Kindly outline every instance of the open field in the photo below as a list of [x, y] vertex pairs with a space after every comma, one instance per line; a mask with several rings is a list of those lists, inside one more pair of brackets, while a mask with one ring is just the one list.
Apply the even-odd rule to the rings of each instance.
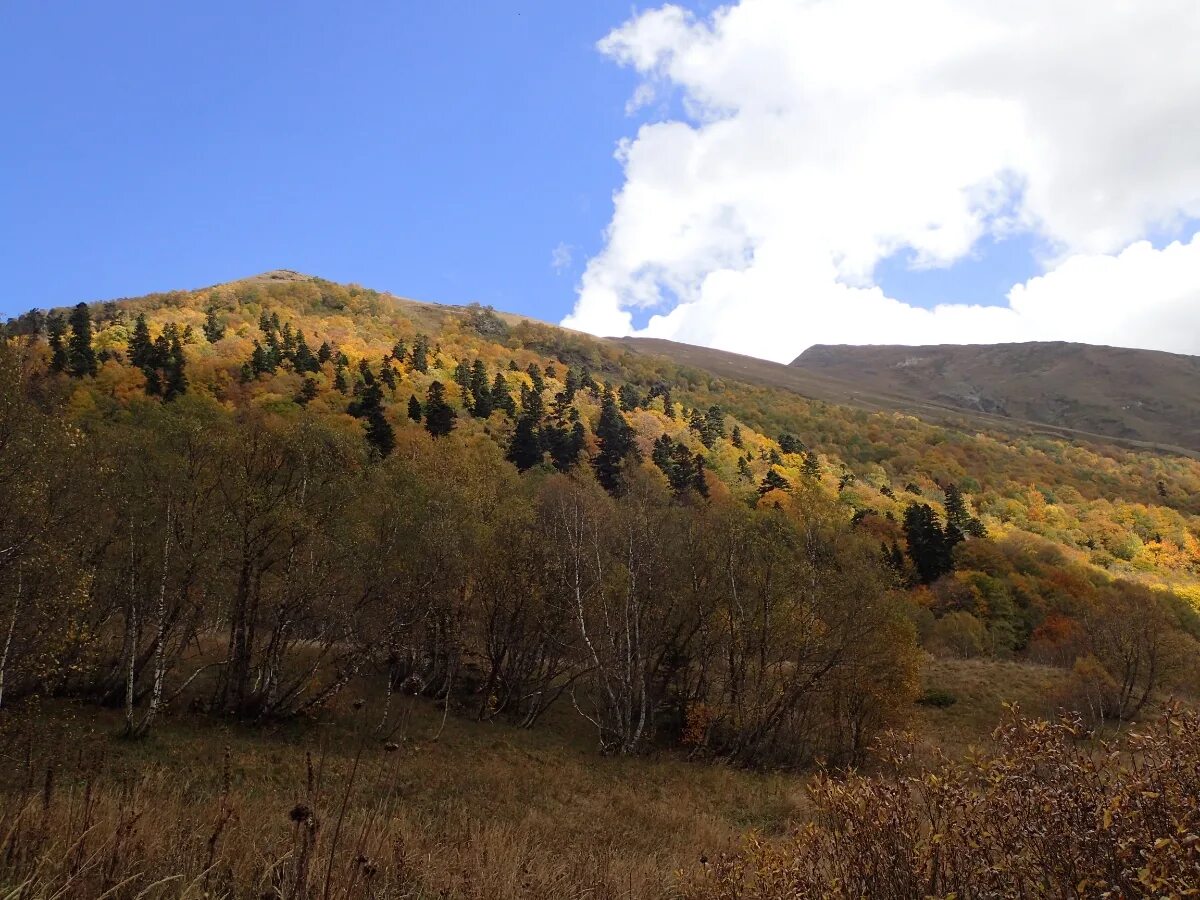
[[[51, 702], [4, 718], [0, 742], [4, 849], [0, 883], [31, 896], [163, 896], [327, 896], [378, 896], [488, 898], [529, 897], [670, 897], [709, 860], [736, 849], [749, 831], [774, 839], [808, 818], [807, 775], [749, 771], [690, 760], [672, 751], [628, 758], [599, 756], [592, 738], [565, 709], [535, 731], [478, 723], [423, 699], [401, 698], [384, 725], [377, 686], [360, 686], [319, 720], [255, 726], [181, 713], [167, 716], [145, 740], [120, 739], [121, 717], [115, 712]], [[1031, 713], [1048, 711], [1045, 697], [1061, 674], [1041, 667], [1007, 662], [929, 660], [924, 673], [925, 687], [950, 692], [957, 700], [946, 709], [917, 704], [910, 720], [920, 743], [960, 757], [968, 747], [987, 747], [1005, 702], [1018, 702]]]

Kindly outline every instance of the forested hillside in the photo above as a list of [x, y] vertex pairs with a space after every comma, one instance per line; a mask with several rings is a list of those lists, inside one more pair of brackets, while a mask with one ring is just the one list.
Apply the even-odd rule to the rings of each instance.
[[[912, 729], [923, 746], [983, 740], [1007, 699], [1073, 710], [1095, 729], [1144, 718], [1172, 693], [1191, 702], [1200, 632], [1200, 461], [1181, 456], [921, 420], [901, 412], [836, 405], [479, 307], [439, 307], [283, 271], [212, 288], [28, 313], [5, 324], [0, 358], [0, 742], [25, 767], [5, 780], [10, 868], [33, 884], [100, 892], [149, 877], [215, 879], [233, 893], [275, 884], [265, 896], [306, 896], [316, 847], [329, 854], [322, 883], [361, 887], [380, 871], [394, 897], [437, 884], [443, 896], [569, 896], [643, 896], [700, 840], [721, 848], [750, 809], [775, 803], [779, 789], [726, 780], [739, 803], [717, 826], [709, 795], [671, 769], [671, 789], [688, 797], [682, 813], [654, 774], [591, 773], [554, 741], [629, 760], [662, 753], [699, 774], [711, 760], [749, 772], [880, 765], [876, 741], [887, 729]], [[231, 788], [230, 749], [202, 810], [191, 811], [192, 782], [140, 781], [139, 794], [164, 816], [153, 839], [130, 844], [144, 801], [95, 781], [102, 764], [79, 749], [72, 792], [53, 799], [63, 752], [81, 727], [64, 708], [167, 754], [171, 773], [227, 728], [277, 728], [314, 719], [347, 732], [338, 830], [317, 831], [324, 763], [280, 763], [277, 745], [236, 732], [239, 788]], [[361, 782], [358, 759], [371, 743], [421, 769], [434, 798], [467, 775], [455, 752], [495, 757], [484, 775], [488, 797], [524, 785], [506, 808], [523, 823], [512, 833], [434, 801], [425, 819], [390, 805], [379, 848], [365, 842], [383, 789]], [[789, 862], [760, 848], [710, 871], [715, 896], [732, 896], [751, 870], [766, 884], [825, 840], [814, 831]], [[564, 865], [528, 850], [561, 825], [627, 842], [621, 859], [596, 860], [591, 839], [573, 845]], [[630, 808], [580, 823], [581, 784], [595, 777]], [[483, 860], [458, 870], [439, 861], [466, 828]], [[348, 803], [364, 849], [344, 865], [334, 856]], [[253, 817], [286, 801], [282, 770], [306, 784], [288, 820]], [[410, 741], [416, 720], [452, 742], [435, 762]], [[821, 809], [884, 787], [855, 781], [846, 795], [827, 781], [813, 800]], [[483, 744], [485, 724], [552, 743]], [[1033, 753], [1061, 752], [1017, 725], [1010, 738]], [[96, 821], [114, 836], [89, 858], [81, 855]], [[665, 857], [656, 839], [668, 814], [681, 837]], [[40, 820], [32, 808], [42, 751], [48, 753]], [[523, 845], [521, 870], [488, 868]], [[54, 737], [34, 736], [44, 706]], [[791, 820], [791, 800], [761, 821]]]

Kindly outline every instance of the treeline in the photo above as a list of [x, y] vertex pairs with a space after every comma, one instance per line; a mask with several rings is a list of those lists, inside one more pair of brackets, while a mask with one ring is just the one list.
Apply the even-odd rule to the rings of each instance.
[[[223, 715], [258, 719], [313, 714], [360, 676], [383, 675], [391, 691], [441, 698], [482, 720], [500, 717], [531, 728], [557, 702], [579, 711], [606, 752], [631, 753], [656, 744], [686, 744], [694, 753], [746, 763], [798, 765], [819, 757], [852, 762], [916, 689], [915, 632], [874, 541], [853, 531], [836, 505], [817, 490], [797, 491], [755, 509], [737, 500], [681, 492], [622, 439], [617, 401], [607, 394], [616, 445], [562, 474], [546, 466], [522, 477], [494, 441], [440, 440], [418, 426], [396, 428], [392, 453], [379, 455], [347, 420], [306, 411], [229, 410], [207, 397], [187, 392], [170, 402], [107, 402], [75, 422], [64, 414], [68, 385], [40, 369], [40, 356], [12, 343], [0, 348], [0, 613], [6, 638], [0, 665], [0, 705], [37, 695], [75, 697], [124, 709], [129, 732], [145, 733], [172, 702]], [[605, 491], [607, 477], [620, 478], [619, 491]]]

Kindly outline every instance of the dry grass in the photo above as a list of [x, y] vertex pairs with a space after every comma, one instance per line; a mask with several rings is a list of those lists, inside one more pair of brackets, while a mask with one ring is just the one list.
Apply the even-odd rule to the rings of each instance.
[[1056, 713], [1056, 698], [1062, 695], [1069, 675], [1065, 670], [1024, 662], [982, 659], [947, 659], [930, 657], [922, 668], [922, 690], [927, 693], [944, 691], [955, 700], [951, 705], [943, 707], [919, 704], [910, 727], [925, 745], [938, 748], [951, 757], [960, 757], [970, 749], [990, 742], [991, 731], [1004, 715], [1005, 704], [1016, 704], [1028, 715], [1048, 717]]
[[185, 720], [168, 721], [151, 739], [139, 742], [114, 740], [117, 718], [56, 708], [8, 727], [5, 742], [0, 883], [24, 896], [121, 897], [262, 896], [273, 897], [668, 897], [676, 871], [733, 846], [748, 828], [782, 833], [796, 816], [802, 793], [801, 780], [691, 764], [679, 759], [600, 759], [592, 746], [561, 727], [534, 733], [447, 719], [439, 741], [430, 738], [442, 726], [442, 715], [421, 700], [414, 703], [402, 734], [376, 734], [373, 708], [344, 711], [329, 723], [257, 729]]
[[[371, 695], [359, 710], [350, 697], [321, 721], [254, 727], [211, 718], [168, 716], [148, 739], [118, 740], [121, 721], [117, 713], [54, 704], [0, 721], [0, 897], [256, 897], [650, 898], [675, 896], [699, 870], [701, 857], [714, 860], [736, 848], [751, 830], [773, 843], [810, 817], [812, 807], [803, 776], [749, 772], [687, 761], [673, 754], [632, 758], [602, 757], [569, 710], [553, 712], [543, 727], [532, 732], [445, 715], [429, 701], [404, 697], [392, 724], [378, 731], [381, 703]], [[924, 675], [925, 687], [949, 691], [957, 701], [948, 707], [917, 706], [912, 723], [922, 743], [959, 758], [969, 746], [984, 746], [1007, 701], [1034, 713], [1048, 712], [1064, 674], [1053, 669], [1006, 662], [930, 660]]]

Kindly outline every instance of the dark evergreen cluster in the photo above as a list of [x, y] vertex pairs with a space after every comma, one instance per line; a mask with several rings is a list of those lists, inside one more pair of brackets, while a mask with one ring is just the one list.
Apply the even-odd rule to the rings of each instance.
[[[551, 412], [547, 417], [540, 390], [521, 385], [521, 408], [506, 456], [521, 472], [543, 463], [548, 452], [555, 469], [565, 472], [577, 463], [585, 445], [585, 430], [576, 408], [569, 402], [567, 389], [557, 393]], [[570, 396], [574, 396], [574, 386], [570, 386]], [[566, 377], [570, 381], [570, 369]]]
[[186, 364], [181, 338], [177, 325], [169, 322], [157, 338], [151, 339], [149, 328], [144, 315], [139, 314], [128, 347], [129, 361], [142, 370], [146, 380], [146, 392], [153, 396], [160, 396], [169, 401], [186, 392], [188, 384], [185, 370]]
[[602, 398], [600, 417], [596, 429], [596, 435], [599, 451], [593, 462], [598, 482], [610, 493], [619, 494], [623, 487], [623, 468], [627, 459], [639, 457], [634, 431], [623, 416], [611, 386], [606, 386]]
[[72, 310], [67, 321], [58, 313], [52, 313], [46, 317], [46, 322], [51, 359], [51, 371], [65, 372], [74, 377], [95, 376], [97, 369], [97, 357], [92, 346], [92, 328], [90, 314], [87, 304], [79, 303]]
[[375, 379], [367, 362], [363, 360], [360, 365], [360, 372], [363, 377], [363, 388], [356, 398], [348, 407], [350, 414], [365, 421], [366, 427], [366, 438], [371, 447], [382, 456], [387, 456], [395, 446], [395, 438], [393, 430], [384, 413], [382, 388], [380, 381]]
[[929, 584], [954, 570], [953, 550], [964, 538], [962, 531], [952, 522], [942, 525], [933, 509], [927, 504], [912, 503], [907, 509], [904, 518], [904, 528], [909, 554], [921, 583]]
[[702, 412], [698, 409], [694, 409], [689, 418], [689, 426], [699, 437], [705, 447], [711, 450], [719, 438], [725, 437], [725, 430], [724, 413], [721, 407], [717, 405], [712, 405], [707, 412]]
[[671, 486], [677, 496], [682, 497], [690, 490], [694, 490], [703, 497], [708, 497], [708, 488], [705, 476], [705, 461], [702, 454], [693, 454], [685, 444], [675, 441], [668, 435], [664, 434], [655, 441], [652, 453], [652, 460], [666, 475]]
[[263, 336], [262, 342], [256, 340], [250, 361], [243, 368], [243, 377], [250, 378], [263, 374], [273, 374], [279, 366], [286, 364], [298, 373], [315, 373], [320, 371], [321, 361], [311, 350], [302, 331], [294, 330], [289, 322], [281, 323], [278, 314], [263, 311], [258, 325]]

